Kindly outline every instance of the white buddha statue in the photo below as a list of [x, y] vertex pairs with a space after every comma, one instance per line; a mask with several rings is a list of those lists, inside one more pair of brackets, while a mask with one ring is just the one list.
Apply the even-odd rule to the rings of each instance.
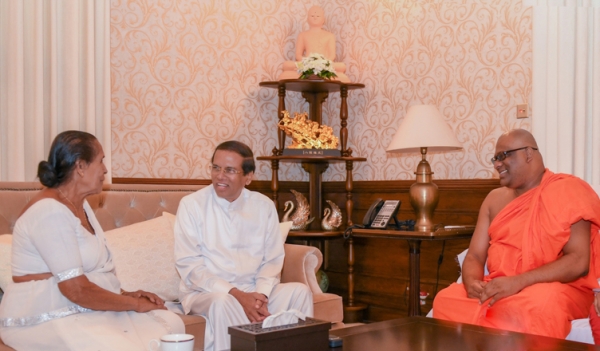
[[300, 33], [297, 39], [295, 57], [296, 61], [286, 61], [283, 65], [283, 71], [278, 79], [298, 79], [300, 75], [297, 71], [296, 63], [302, 60], [303, 57], [313, 53], [318, 53], [323, 55], [328, 59], [334, 62], [334, 69], [335, 69], [337, 76], [334, 80], [338, 80], [346, 83], [350, 82], [348, 78], [345, 74], [346, 68], [345, 64], [340, 62], [335, 62], [336, 48], [335, 35], [321, 28], [325, 22], [324, 10], [318, 6], [312, 6], [308, 12], [308, 19], [309, 29]]

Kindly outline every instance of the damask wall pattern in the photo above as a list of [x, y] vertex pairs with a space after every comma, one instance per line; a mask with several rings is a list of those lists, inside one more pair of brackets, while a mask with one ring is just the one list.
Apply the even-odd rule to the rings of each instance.
[[[112, 148], [113, 177], [209, 179], [208, 166], [213, 148], [222, 141], [236, 139], [248, 143], [257, 155], [269, 155], [277, 143], [276, 114], [278, 101], [277, 90], [259, 87], [259, 82], [277, 80], [284, 61], [293, 59], [296, 36], [307, 28], [306, 11], [313, 5], [323, 6], [327, 19], [325, 28], [337, 36], [337, 61], [345, 62], [350, 80], [365, 84], [365, 89], [349, 91], [349, 145], [357, 156], [367, 157], [367, 162], [354, 165], [354, 180], [413, 179], [420, 154], [387, 154], [385, 150], [409, 106], [416, 104], [434, 104], [438, 107], [464, 147], [461, 151], [427, 155], [437, 179], [497, 178], [490, 161], [498, 135], [512, 128], [530, 129], [530, 119], [516, 119], [516, 104], [531, 101], [532, 9], [524, 6], [521, 0], [466, 1], [335, 0], [308, 2], [283, 0], [111, 0]], [[323, 106], [323, 121], [339, 132], [339, 94], [331, 94]], [[280, 180], [309, 180], [298, 164], [281, 164]], [[307, 111], [308, 106], [298, 93], [288, 93], [286, 104], [291, 113]], [[344, 180], [345, 172], [341, 163], [330, 166], [322, 178], [327, 181]], [[255, 179], [271, 179], [269, 162], [258, 162]]]

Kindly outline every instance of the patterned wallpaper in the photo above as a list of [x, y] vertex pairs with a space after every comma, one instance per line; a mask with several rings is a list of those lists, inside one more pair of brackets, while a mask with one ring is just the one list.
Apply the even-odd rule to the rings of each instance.
[[[337, 61], [345, 62], [350, 80], [367, 85], [364, 89], [349, 92], [349, 145], [357, 156], [367, 157], [367, 162], [354, 165], [354, 180], [414, 179], [413, 173], [421, 156], [408, 154], [387, 154], [385, 150], [409, 106], [415, 104], [436, 104], [464, 147], [462, 151], [427, 155], [437, 179], [496, 178], [489, 161], [499, 135], [510, 128], [530, 128], [530, 119], [516, 119], [516, 104], [531, 101], [532, 17], [531, 8], [525, 7], [520, 0], [471, 0], [461, 1], [419, 0], [325, 0], [312, 2], [276, 0], [111, 0], [112, 150], [113, 177], [172, 178], [209, 178], [207, 167], [214, 147], [224, 140], [237, 139], [250, 145], [256, 155], [269, 155], [277, 142], [276, 120], [277, 90], [258, 87], [259, 82], [277, 80], [284, 61], [293, 59], [296, 36], [307, 28], [306, 11], [313, 5], [323, 6], [327, 20], [324, 28], [335, 34], [337, 42]], [[339, 132], [339, 94], [331, 94], [323, 106], [323, 121]], [[279, 175], [282, 180], [309, 180], [299, 164], [282, 164]], [[307, 111], [308, 106], [298, 93], [288, 93], [286, 104], [291, 113]], [[345, 173], [342, 163], [330, 166], [322, 178], [327, 181], [344, 180]], [[255, 179], [266, 180], [271, 176], [269, 162], [258, 162]]]

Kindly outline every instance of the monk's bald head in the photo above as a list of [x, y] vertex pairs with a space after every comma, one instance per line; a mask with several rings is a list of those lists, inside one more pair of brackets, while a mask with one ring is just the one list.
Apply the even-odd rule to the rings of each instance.
[[501, 135], [498, 140], [498, 144], [499, 142], [508, 140], [510, 144], [521, 145], [517, 147], [528, 146], [538, 148], [536, 141], [533, 135], [529, 131], [522, 129], [513, 129]]

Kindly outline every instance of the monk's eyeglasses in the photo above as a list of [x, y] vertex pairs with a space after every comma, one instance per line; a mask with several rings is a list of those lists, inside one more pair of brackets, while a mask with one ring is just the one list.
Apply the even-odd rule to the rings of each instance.
[[497, 161], [502, 161], [504, 160], [513, 152], [521, 150], [526, 150], [524, 149], [530, 148], [534, 150], [538, 150], [537, 148], [528, 146], [527, 146], [519, 148], [503, 151], [498, 153], [493, 157], [491, 158], [491, 162], [493, 163]]

